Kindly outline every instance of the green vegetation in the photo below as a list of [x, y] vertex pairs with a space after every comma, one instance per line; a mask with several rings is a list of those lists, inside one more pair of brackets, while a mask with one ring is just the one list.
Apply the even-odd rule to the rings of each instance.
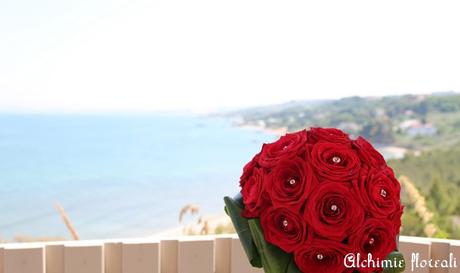
[[[311, 102], [293, 102], [282, 105], [255, 108], [230, 114], [238, 117], [242, 124], [272, 129], [287, 128], [289, 132], [310, 127], [336, 127], [345, 130], [353, 137], [362, 135], [377, 146], [397, 146], [406, 148], [408, 152], [402, 159], [394, 159], [389, 162], [398, 176], [404, 175], [411, 181], [402, 188], [402, 200], [406, 207], [403, 217], [403, 235], [444, 237], [460, 239], [460, 95], [456, 93], [444, 93], [446, 94], [396, 96], [377, 98], [352, 97], [333, 101]], [[414, 194], [418, 198], [423, 201], [414, 201]]]
[[383, 145], [396, 145], [408, 148], [424, 148], [446, 141], [451, 141], [453, 137], [460, 138], [460, 95], [453, 93], [433, 95], [411, 95], [374, 98], [351, 97], [333, 101], [325, 101], [316, 103], [306, 102], [294, 102], [282, 105], [245, 110], [234, 114], [240, 116], [243, 124], [271, 128], [280, 128], [285, 127], [290, 131], [316, 126], [341, 128], [354, 136], [361, 135], [375, 143]]
[[[436, 231], [436, 237], [443, 237], [460, 239], [460, 145], [455, 145], [442, 149], [438, 149], [425, 152], [417, 156], [412, 154], [406, 155], [402, 160], [393, 160], [389, 161], [390, 166], [394, 169], [397, 175], [403, 175], [408, 176], [425, 198], [428, 208], [433, 214], [433, 223], [440, 229]], [[403, 187], [402, 196], [403, 202], [406, 206], [403, 218], [403, 234], [410, 235], [425, 236], [420, 218], [414, 211], [414, 205], [409, 200], [408, 194]]]

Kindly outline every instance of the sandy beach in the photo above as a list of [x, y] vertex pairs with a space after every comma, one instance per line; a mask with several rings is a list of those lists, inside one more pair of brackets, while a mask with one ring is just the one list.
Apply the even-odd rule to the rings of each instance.
[[202, 219], [201, 223], [196, 222], [188, 223], [167, 229], [153, 234], [148, 237], [174, 237], [188, 235], [203, 235], [205, 225], [208, 232], [207, 234], [215, 234], [219, 227], [229, 227], [231, 224], [231, 220], [227, 215], [223, 213], [224, 214], [207, 215], [200, 218]]
[[242, 123], [237, 125], [239, 128], [244, 129], [258, 131], [268, 134], [273, 135], [280, 136], [285, 135], [288, 131], [287, 127], [273, 128], [269, 128], [265, 126], [261, 125], [247, 124]]

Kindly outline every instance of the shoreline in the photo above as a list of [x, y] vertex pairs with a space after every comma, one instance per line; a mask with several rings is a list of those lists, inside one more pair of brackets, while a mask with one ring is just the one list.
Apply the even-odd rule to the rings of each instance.
[[[260, 125], [254, 124], [249, 124], [241, 122], [234, 125], [245, 130], [249, 130], [256, 131], [264, 133], [278, 137], [285, 135], [288, 131], [287, 127], [271, 128], [267, 127], [261, 123]], [[410, 151], [408, 148], [400, 146], [390, 145], [385, 145], [381, 146], [377, 146], [375, 147], [378, 151], [384, 155], [386, 159], [401, 159], [405, 157]]]
[[202, 221], [198, 222], [187, 223], [173, 227], [165, 229], [147, 236], [148, 237], [167, 237], [186, 236], [190, 236], [203, 235], [201, 233], [205, 226], [209, 232], [205, 235], [212, 234], [216, 234], [216, 229], [221, 226], [226, 226], [231, 225], [231, 220], [229, 216], [224, 213], [220, 214], [206, 215], [201, 217]]
[[240, 124], [235, 124], [237, 127], [245, 130], [249, 130], [256, 131], [268, 134], [270, 135], [281, 136], [285, 135], [288, 131], [287, 127], [274, 128], [270, 128], [262, 125], [248, 124], [242, 123], [238, 123]]

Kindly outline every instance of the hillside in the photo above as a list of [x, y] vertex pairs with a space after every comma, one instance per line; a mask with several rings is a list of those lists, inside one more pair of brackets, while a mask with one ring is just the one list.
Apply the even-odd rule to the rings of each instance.
[[460, 239], [460, 95], [455, 92], [429, 95], [413, 95], [372, 98], [351, 97], [333, 101], [324, 101], [316, 103], [306, 102], [293, 102], [272, 107], [267, 106], [231, 113], [230, 116], [236, 118], [239, 126], [251, 126], [270, 130], [282, 128], [292, 131], [315, 126], [326, 127], [339, 127], [354, 137], [361, 135], [368, 139], [383, 152], [386, 148], [405, 150], [400, 156], [388, 156], [389, 162], [399, 177], [402, 176], [402, 199], [406, 207], [403, 217], [403, 235], [444, 237]]
[[[390, 166], [394, 169], [398, 177], [402, 175], [409, 177], [418, 190], [425, 199], [427, 208], [433, 215], [431, 223], [435, 224], [438, 228], [434, 235], [437, 237], [444, 237], [460, 239], [460, 145], [457, 145], [449, 147], [425, 152], [417, 156], [412, 154], [407, 155], [402, 159], [389, 161]], [[416, 212], [416, 202], [412, 202], [411, 194], [406, 187], [402, 187], [402, 199], [406, 207], [403, 219], [403, 224], [404, 228], [401, 234], [408, 235], [425, 236], [421, 217]]]
[[412, 149], [423, 149], [429, 146], [438, 146], [438, 143], [452, 143], [452, 140], [460, 137], [460, 95], [456, 93], [442, 93], [430, 95], [411, 95], [374, 98], [351, 97], [332, 101], [322, 101], [317, 103], [305, 102], [293, 102], [281, 105], [243, 110], [228, 115], [239, 118], [238, 125], [254, 126], [268, 129], [285, 128], [290, 131], [316, 126], [341, 128], [354, 136], [361, 135], [379, 145], [394, 145]]

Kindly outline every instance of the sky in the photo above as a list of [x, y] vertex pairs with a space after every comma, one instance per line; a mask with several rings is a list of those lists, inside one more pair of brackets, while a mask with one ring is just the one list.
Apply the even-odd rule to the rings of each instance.
[[116, 111], [164, 111], [187, 110], [202, 112], [279, 103], [294, 100], [330, 99], [355, 95], [373, 96], [444, 91], [460, 91], [460, 21], [458, 1], [306, 1], [234, 0], [230, 1], [176, 0], [158, 1], [136, 0], [0, 0], [0, 111], [56, 111], [73, 112]]

